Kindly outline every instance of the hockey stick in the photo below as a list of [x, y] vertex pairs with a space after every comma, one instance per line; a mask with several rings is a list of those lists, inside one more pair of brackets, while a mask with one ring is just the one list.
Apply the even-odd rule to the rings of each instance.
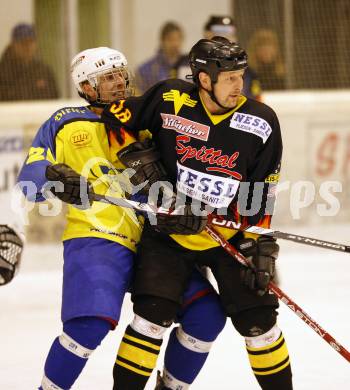
[[287, 240], [294, 242], [311, 246], [314, 246], [337, 251], [343, 252], [350, 253], [350, 246], [342, 244], [327, 241], [303, 236], [290, 233], [287, 233], [276, 230], [250, 225], [242, 229], [239, 224], [238, 224], [233, 221], [227, 220], [220, 216], [213, 216], [210, 222], [214, 225], [229, 228], [245, 231], [251, 233], [262, 235], [270, 236], [276, 238]]
[[[347, 350], [339, 343], [315, 321], [299, 306], [278, 287], [274, 283], [270, 281], [268, 285], [269, 290], [272, 292], [284, 303], [302, 320], [322, 338], [334, 349], [350, 363], [350, 352]], [[222, 246], [224, 250], [228, 253], [244, 266], [248, 266], [254, 268], [253, 264], [250, 262], [218, 232], [211, 226], [207, 225], [205, 229], [210, 236], [218, 243]]]
[[144, 212], [148, 212], [156, 214], [159, 213], [159, 209], [150, 205], [150, 204], [145, 203], [141, 203], [136, 201], [129, 200], [125, 198], [119, 198], [113, 197], [92, 193], [91, 196], [93, 201], [97, 201], [105, 203], [110, 204], [116, 205], [121, 207], [132, 208], [135, 210]]
[[[350, 363], [350, 353], [315, 321], [299, 306], [271, 281], [268, 286], [270, 290], [313, 330]], [[137, 202], [122, 198], [116, 198], [97, 194], [93, 194], [93, 200], [128, 208], [133, 208], [139, 211], [155, 213], [169, 213], [166, 209], [154, 207], [148, 204]], [[205, 229], [210, 236], [217, 242], [232, 256], [243, 265], [253, 267], [253, 264], [250, 262], [242, 255], [219, 233], [211, 226], [207, 225]], [[249, 227], [257, 229], [253, 231], [260, 235], [256, 230], [261, 229], [258, 227]], [[287, 233], [282, 233], [283, 235], [287, 235]], [[223, 226], [221, 222], [219, 226]], [[253, 230], [245, 230], [249, 232]], [[329, 246], [321, 246], [325, 248]], [[270, 229], [264, 229], [265, 231]], [[313, 245], [310, 242], [309, 245]]]
[[[332, 242], [322, 240], [279, 231], [251, 225], [242, 228], [240, 223], [225, 219], [221, 216], [215, 215], [209, 215], [208, 217], [211, 224], [231, 229], [239, 230], [261, 235], [271, 236], [272, 237], [287, 240], [305, 245], [312, 246], [343, 252], [350, 253], [350, 246]], [[168, 209], [158, 208], [149, 204], [134, 201], [123, 198], [118, 198], [96, 194], [92, 194], [92, 198], [93, 200], [128, 208], [132, 208], [142, 212], [148, 212], [154, 214], [173, 214], [180, 213], [182, 210], [175, 210], [170, 213]]]

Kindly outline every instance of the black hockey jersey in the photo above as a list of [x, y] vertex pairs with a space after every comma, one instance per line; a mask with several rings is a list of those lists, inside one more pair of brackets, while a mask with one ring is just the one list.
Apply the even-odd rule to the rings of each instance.
[[[118, 101], [112, 104], [104, 111], [102, 118], [117, 134], [124, 127], [133, 132], [149, 129], [158, 147], [171, 182], [175, 185], [178, 191], [218, 209], [230, 206], [234, 211], [235, 216], [241, 223], [269, 227], [271, 216], [266, 214], [272, 210], [266, 210], [266, 206], [271, 204], [274, 197], [273, 189], [278, 182], [282, 148], [280, 126], [275, 112], [265, 104], [241, 96], [236, 107], [223, 115], [212, 115], [201, 100], [198, 89], [195, 85], [181, 80], [167, 80], [157, 84], [141, 96]], [[177, 241], [189, 248], [200, 250], [215, 246], [205, 231], [199, 235], [191, 236], [171, 236]], [[223, 229], [226, 239], [234, 234], [227, 229]], [[204, 243], [199, 236], [206, 238]], [[240, 201], [237, 208], [238, 197]]]

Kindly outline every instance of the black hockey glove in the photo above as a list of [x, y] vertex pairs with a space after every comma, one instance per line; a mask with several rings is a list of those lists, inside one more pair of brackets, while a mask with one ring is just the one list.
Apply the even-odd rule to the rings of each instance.
[[0, 225], [0, 285], [4, 285], [10, 282], [14, 277], [16, 272], [19, 268], [20, 261], [23, 248], [23, 243], [21, 239], [18, 235], [13, 229], [6, 225]]
[[126, 167], [134, 169], [136, 171], [134, 175], [130, 177], [130, 181], [134, 186], [138, 186], [142, 184], [145, 184], [140, 191], [143, 194], [147, 195], [152, 184], [158, 181], [167, 180], [165, 169], [160, 160], [160, 154], [151, 140], [147, 140], [144, 142], [136, 142], [129, 145], [117, 153], [119, 159]]
[[255, 269], [244, 267], [241, 272], [241, 278], [244, 284], [253, 290], [256, 290], [258, 295], [263, 295], [267, 290], [269, 282], [273, 279], [275, 271], [275, 262], [278, 256], [279, 250], [279, 246], [274, 238], [270, 237], [259, 237], [256, 242], [254, 239], [250, 238], [240, 240], [236, 245], [237, 250], [248, 259], [252, 262], [255, 267]]
[[157, 222], [154, 226], [155, 230], [156, 230], [165, 234], [171, 234], [190, 235], [197, 234], [204, 230], [206, 226], [208, 221], [207, 216], [198, 216], [194, 214], [191, 208], [191, 204], [187, 204], [183, 207], [181, 215], [164, 215], [158, 214], [156, 218]]
[[63, 187], [62, 191], [56, 190], [53, 186], [49, 187], [50, 191], [58, 198], [64, 202], [77, 206], [81, 209], [91, 208], [93, 191], [89, 183], [86, 178], [80, 175], [67, 165], [62, 163], [46, 166], [46, 178], [50, 181], [63, 183]]

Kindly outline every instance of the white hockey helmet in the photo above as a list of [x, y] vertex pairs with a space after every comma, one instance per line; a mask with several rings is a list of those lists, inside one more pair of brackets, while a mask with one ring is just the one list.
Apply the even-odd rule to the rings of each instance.
[[[91, 101], [82, 88], [82, 83], [87, 82], [94, 88], [97, 93], [97, 103], [107, 104], [116, 99], [130, 96], [133, 94], [132, 77], [127, 67], [127, 61], [125, 55], [118, 51], [107, 47], [98, 47], [96, 48], [87, 49], [77, 54], [73, 59], [71, 63], [71, 73], [74, 84], [78, 91], [79, 95], [89, 101]], [[107, 73], [122, 76], [124, 82], [123, 91], [119, 90], [114, 92], [119, 92], [114, 98], [103, 101], [100, 95], [99, 86], [103, 75]]]

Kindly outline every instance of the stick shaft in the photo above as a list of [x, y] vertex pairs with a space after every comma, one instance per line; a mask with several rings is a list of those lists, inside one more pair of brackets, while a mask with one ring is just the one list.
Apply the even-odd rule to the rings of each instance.
[[233, 221], [227, 220], [220, 216], [213, 216], [210, 221], [212, 225], [241, 230], [251, 233], [269, 236], [290, 241], [297, 243], [306, 245], [311, 246], [343, 252], [350, 253], [350, 246], [332, 242], [303, 236], [290, 233], [282, 232], [277, 230], [269, 229], [257, 226], [249, 226], [242, 229], [241, 226]]
[[[271, 281], [268, 286], [270, 291], [272, 292], [305, 323], [317, 334], [322, 338], [334, 349], [350, 363], [350, 352], [338, 342], [314, 320], [298, 305], [276, 285]], [[222, 246], [225, 251], [227, 252], [243, 265], [248, 266], [252, 265], [244, 256], [238, 252], [236, 248], [229, 243], [222, 235], [215, 230], [212, 226], [208, 225], [205, 229], [211, 237]]]
[[[210, 215], [208, 217], [210, 224], [231, 229], [240, 230], [252, 233], [269, 236], [290, 241], [301, 244], [343, 252], [350, 253], [350, 246], [332, 242], [322, 240], [279, 231], [256, 226], [250, 226], [242, 228], [240, 223], [225, 219], [222, 216]], [[128, 208], [132, 208], [138, 211], [156, 214], [176, 214], [176, 210], [170, 213], [168, 209], [158, 208], [146, 203], [142, 203], [122, 198], [111, 197], [97, 194], [93, 194], [93, 200]]]
[[[316, 333], [349, 362], [350, 362], [350, 352], [347, 350], [316, 322], [298, 305], [278, 287], [271, 281], [268, 288]], [[148, 204], [137, 202], [122, 198], [117, 198], [94, 194], [94, 200], [123, 207], [132, 208], [139, 211], [155, 213], [165, 213], [166, 209], [156, 208]], [[324, 245], [319, 245], [308, 241], [311, 240], [315, 240], [306, 237], [293, 235], [276, 231], [269, 229], [265, 229], [257, 227], [251, 227], [245, 230], [259, 234], [264, 234], [314, 246], [320, 246], [325, 248], [350, 252], [350, 250], [346, 250], [336, 249], [335, 247]], [[236, 248], [229, 243], [226, 239], [211, 226], [207, 225], [206, 230], [211, 237], [217, 242], [232, 256], [243, 265], [248, 266], [252, 265], [247, 259], [238, 252]], [[346, 246], [330, 243], [325, 241], [317, 240], [317, 241], [346, 248]], [[223, 226], [221, 222], [219, 226]]]

